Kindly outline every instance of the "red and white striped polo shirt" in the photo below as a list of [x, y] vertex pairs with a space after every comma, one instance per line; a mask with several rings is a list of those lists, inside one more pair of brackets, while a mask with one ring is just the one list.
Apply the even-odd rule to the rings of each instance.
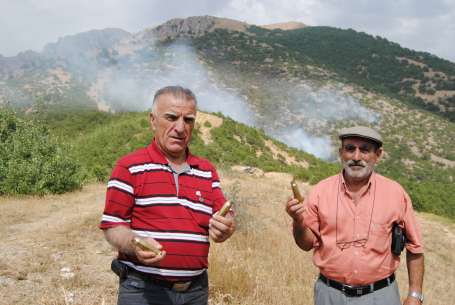
[[191, 169], [179, 175], [178, 184], [178, 194], [172, 170], [154, 140], [150, 145], [125, 156], [118, 161], [113, 171], [108, 184], [105, 207], [100, 228], [105, 229], [121, 225], [129, 226], [137, 235], [145, 237], [152, 237], [162, 244], [167, 254], [158, 267], [145, 266], [119, 252], [119, 259], [133, 268], [139, 271], [152, 274], [170, 281], [188, 279], [204, 272], [208, 265], [209, 240], [208, 227], [209, 221], [212, 215], [221, 208], [222, 204], [226, 201], [220, 187], [219, 177], [214, 167], [208, 160], [194, 156], [189, 153], [186, 161]]

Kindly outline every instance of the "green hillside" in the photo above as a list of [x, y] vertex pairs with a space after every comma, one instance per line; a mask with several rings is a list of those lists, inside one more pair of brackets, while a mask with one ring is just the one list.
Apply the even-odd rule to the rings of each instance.
[[[15, 141], [16, 152], [27, 148], [35, 152], [34, 146], [43, 148], [44, 141], [60, 147], [52, 151], [64, 151], [65, 156], [57, 157], [60, 162], [57, 167], [52, 168], [53, 174], [60, 181], [67, 176], [68, 182], [58, 189], [44, 188], [24, 192], [40, 194], [67, 191], [79, 187], [79, 182], [87, 183], [94, 180], [106, 181], [115, 162], [119, 157], [149, 143], [152, 137], [148, 124], [147, 113], [131, 113], [111, 114], [87, 110], [59, 113], [36, 114], [32, 119], [28, 116], [23, 119], [16, 117], [25, 128], [15, 127], [15, 131], [21, 138], [29, 126], [35, 126], [32, 130], [43, 130], [44, 139], [35, 143], [33, 139], [26, 138], [24, 144], [19, 140]], [[258, 168], [267, 171], [287, 172], [313, 184], [339, 170], [339, 164], [324, 162], [307, 153], [291, 148], [268, 137], [262, 132], [217, 114], [223, 120], [220, 126], [214, 127], [208, 122], [198, 123], [195, 130], [193, 140], [190, 147], [193, 153], [206, 157], [221, 168], [239, 165]], [[394, 147], [386, 144], [387, 155], [398, 155], [399, 159], [387, 157], [380, 165], [378, 171], [401, 182], [409, 192], [417, 209], [455, 218], [455, 194], [451, 183], [446, 182], [447, 175], [453, 175], [450, 171], [439, 170], [431, 173], [431, 166], [418, 166], [414, 175], [408, 175], [399, 162], [401, 156], [407, 152], [404, 146]], [[35, 155], [32, 171], [35, 180], [23, 180], [19, 168], [13, 168], [14, 175], [0, 175], [0, 190], [1, 194], [22, 193], [17, 191], [9, 191], [8, 187], [12, 186], [12, 180], [22, 181], [23, 188], [28, 181], [32, 184], [37, 180], [42, 182], [40, 170], [47, 159], [47, 155]], [[2, 135], [8, 128], [6, 112], [2, 111]], [[208, 144], [204, 138], [202, 129], [209, 130], [212, 141]], [[5, 158], [8, 154], [2, 154], [1, 164], [5, 164]], [[69, 165], [73, 174], [68, 175]], [[9, 138], [13, 133], [9, 127]], [[42, 174], [49, 176], [49, 170]], [[18, 160], [16, 164], [26, 164]]]
[[261, 71], [272, 75], [290, 78], [299, 77], [314, 79], [333, 79], [358, 85], [393, 98], [398, 98], [414, 106], [431, 111], [455, 121], [455, 63], [442, 59], [428, 53], [413, 51], [380, 37], [375, 37], [365, 33], [328, 27], [306, 27], [302, 29], [285, 31], [281, 30], [269, 30], [251, 25], [247, 32], [234, 32], [218, 29], [195, 40], [195, 46], [208, 58], [216, 62], [233, 64], [241, 70], [254, 72]]
[[[58, 141], [64, 145], [71, 147], [70, 152], [71, 156], [80, 163], [86, 172], [88, 180], [93, 179], [106, 180], [116, 160], [123, 155], [149, 143], [152, 137], [152, 133], [149, 128], [148, 114], [144, 112], [112, 114], [88, 110], [62, 113], [46, 113], [34, 116], [34, 120], [41, 122]], [[263, 132], [217, 114], [223, 121], [222, 125], [213, 129], [208, 122], [203, 127], [210, 129], [213, 142], [206, 145], [201, 137], [200, 131], [202, 127], [198, 124], [194, 131], [191, 149], [193, 153], [207, 158], [219, 166], [224, 167], [230, 167], [234, 165], [241, 165], [257, 167], [265, 171], [276, 171], [292, 173], [301, 179], [314, 183], [336, 171], [336, 165], [322, 161], [307, 153], [291, 148], [267, 136]], [[292, 165], [287, 162], [284, 155], [296, 158], [295, 163], [300, 162], [309, 164], [308, 168]], [[272, 152], [266, 141], [273, 143], [282, 154]]]

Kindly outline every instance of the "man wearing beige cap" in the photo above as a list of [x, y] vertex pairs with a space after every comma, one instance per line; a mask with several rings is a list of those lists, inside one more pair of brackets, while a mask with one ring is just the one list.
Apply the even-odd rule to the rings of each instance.
[[378, 132], [368, 127], [358, 126], [342, 129], [339, 134], [341, 142], [339, 154], [343, 168], [341, 172], [318, 183], [303, 203], [291, 198], [286, 205], [286, 211], [293, 219], [293, 235], [298, 246], [306, 251], [314, 248], [313, 261], [320, 271], [319, 277], [315, 284], [314, 297], [315, 305], [336, 305], [343, 304], [372, 305], [397, 305], [401, 304], [394, 272], [399, 267], [401, 247], [406, 247], [406, 260], [409, 278], [409, 292], [403, 304], [408, 305], [419, 304], [423, 302], [422, 286], [423, 282], [424, 264], [422, 238], [418, 224], [415, 218], [410, 198], [403, 188], [396, 182], [374, 172], [374, 167], [383, 155], [382, 138]]

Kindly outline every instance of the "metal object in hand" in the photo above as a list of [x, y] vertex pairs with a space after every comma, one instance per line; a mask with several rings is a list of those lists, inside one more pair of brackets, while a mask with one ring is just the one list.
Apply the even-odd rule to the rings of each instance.
[[293, 193], [294, 198], [298, 200], [299, 202], [303, 202], [304, 201], [304, 197], [301, 194], [296, 181], [294, 177], [293, 180], [291, 182], [291, 186]]
[[219, 212], [219, 215], [224, 217], [228, 212], [231, 208], [232, 206], [232, 202], [230, 201], [226, 201], [222, 207]]

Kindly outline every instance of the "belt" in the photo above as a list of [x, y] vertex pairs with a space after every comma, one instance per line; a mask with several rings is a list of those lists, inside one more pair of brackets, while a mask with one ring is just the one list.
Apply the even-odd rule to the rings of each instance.
[[177, 292], [185, 292], [196, 284], [202, 281], [205, 275], [206, 275], [206, 271], [188, 281], [169, 281], [161, 279], [156, 278], [154, 275], [150, 275], [146, 273], [140, 272], [128, 266], [128, 273], [145, 281], [146, 282], [150, 282], [157, 285], [173, 290]]
[[386, 287], [393, 283], [395, 279], [395, 275], [393, 274], [388, 277], [367, 285], [358, 286], [354, 286], [348, 285], [342, 283], [328, 278], [321, 274], [320, 274], [318, 278], [328, 286], [334, 288], [343, 292], [346, 296], [355, 297], [359, 297], [373, 292]]

